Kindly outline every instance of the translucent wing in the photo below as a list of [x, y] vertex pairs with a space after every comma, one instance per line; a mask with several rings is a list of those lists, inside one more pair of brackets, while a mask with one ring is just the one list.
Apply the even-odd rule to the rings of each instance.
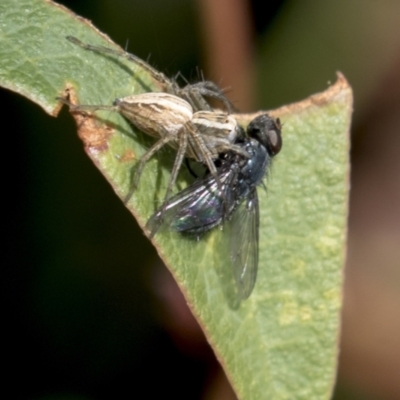
[[[154, 236], [161, 226], [167, 226], [176, 231], [189, 234], [198, 235], [206, 232], [221, 223], [225, 214], [226, 210], [233, 209], [234, 203], [230, 191], [231, 184], [236, 178], [237, 174], [235, 170], [226, 167], [224, 170], [220, 170], [218, 176], [219, 186], [214, 176], [209, 175], [205, 178], [196, 180], [195, 182], [165, 202], [153, 215], [146, 224], [146, 228], [150, 230], [150, 235]], [[220, 188], [222, 189], [222, 196]]]
[[233, 273], [240, 298], [244, 300], [250, 296], [255, 284], [257, 274], [259, 255], [259, 206], [256, 188], [254, 188], [250, 194], [236, 209], [228, 223], [230, 232], [230, 256], [233, 269]]

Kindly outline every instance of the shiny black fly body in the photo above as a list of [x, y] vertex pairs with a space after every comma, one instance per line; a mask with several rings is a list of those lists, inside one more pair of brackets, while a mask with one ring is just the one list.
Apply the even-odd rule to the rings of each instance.
[[239, 297], [243, 300], [249, 297], [255, 285], [258, 266], [259, 240], [259, 205], [256, 187], [261, 183], [269, 168], [273, 157], [280, 151], [282, 145], [280, 121], [271, 118], [266, 113], [257, 117], [248, 125], [246, 138], [238, 139], [236, 144], [249, 154], [250, 158], [231, 151], [221, 156], [218, 162], [217, 172], [220, 185], [218, 185], [215, 176], [209, 174], [205, 177], [197, 180], [185, 189], [165, 202], [153, 215], [149, 220], [146, 227], [150, 232], [150, 236], [154, 236], [161, 226], [166, 226], [175, 231], [198, 238], [215, 227], [221, 225], [230, 233], [230, 258]]

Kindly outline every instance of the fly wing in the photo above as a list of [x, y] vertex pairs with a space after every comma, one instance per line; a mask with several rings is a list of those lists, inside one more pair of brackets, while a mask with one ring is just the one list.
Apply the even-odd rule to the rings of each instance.
[[249, 297], [255, 285], [257, 273], [259, 256], [259, 209], [258, 196], [255, 187], [247, 198], [240, 204], [233, 214], [229, 222], [230, 228], [230, 255], [233, 269], [233, 273], [238, 291], [239, 295], [243, 301]]
[[[152, 215], [146, 225], [150, 232], [151, 238], [163, 226], [169, 227], [173, 230], [184, 233], [199, 235], [206, 232], [222, 222], [225, 208], [231, 207], [230, 202], [229, 190], [231, 182], [237, 176], [230, 168], [224, 171], [219, 171], [218, 177], [220, 186], [212, 175], [209, 175], [205, 178], [196, 180], [195, 182], [168, 200]], [[222, 188], [223, 195], [222, 196], [220, 188]]]

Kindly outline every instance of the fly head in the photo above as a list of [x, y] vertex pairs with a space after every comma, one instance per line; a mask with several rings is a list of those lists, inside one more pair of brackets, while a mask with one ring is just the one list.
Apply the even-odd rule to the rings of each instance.
[[271, 118], [268, 114], [262, 114], [251, 121], [247, 128], [247, 132], [248, 136], [257, 140], [267, 149], [268, 153], [272, 156], [276, 155], [281, 149], [282, 145], [281, 128], [281, 124], [279, 118], [275, 119]]

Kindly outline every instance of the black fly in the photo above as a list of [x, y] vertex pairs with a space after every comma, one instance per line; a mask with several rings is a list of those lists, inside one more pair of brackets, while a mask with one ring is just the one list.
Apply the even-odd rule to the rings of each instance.
[[257, 117], [248, 125], [246, 138], [239, 139], [235, 144], [250, 154], [250, 159], [232, 151], [222, 155], [218, 161], [217, 169], [218, 183], [214, 175], [209, 174], [203, 178], [199, 179], [182, 191], [165, 202], [153, 215], [149, 220], [146, 227], [150, 231], [150, 235], [154, 236], [160, 227], [164, 225], [175, 231], [198, 238], [215, 227], [221, 225], [230, 232], [230, 257], [239, 297], [243, 300], [249, 297], [254, 287], [258, 268], [259, 246], [259, 208], [258, 197], [256, 188], [262, 181], [267, 172], [273, 158], [280, 150], [282, 145], [280, 121], [272, 119], [269, 115], [264, 114]]

